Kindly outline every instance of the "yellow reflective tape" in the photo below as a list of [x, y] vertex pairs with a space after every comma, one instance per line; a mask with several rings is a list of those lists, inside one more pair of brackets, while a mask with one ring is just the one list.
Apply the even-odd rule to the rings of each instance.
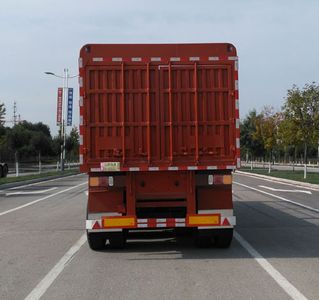
[[205, 215], [201, 216], [197, 215], [199, 216], [189, 216], [188, 219], [188, 224], [191, 225], [219, 225], [220, 223], [220, 215]]
[[104, 228], [109, 227], [134, 227], [135, 225], [135, 218], [133, 217], [115, 217], [111, 218], [104, 218], [103, 221], [103, 226]]

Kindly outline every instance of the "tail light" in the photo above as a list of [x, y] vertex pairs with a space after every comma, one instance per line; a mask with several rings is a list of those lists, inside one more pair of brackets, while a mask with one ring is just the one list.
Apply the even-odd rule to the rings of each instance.
[[208, 175], [208, 184], [211, 185], [225, 184], [229, 185], [232, 184], [232, 176], [230, 175]]
[[114, 184], [114, 180], [113, 176], [103, 176], [99, 177], [90, 177], [89, 180], [89, 186], [92, 187], [102, 187], [113, 186]]

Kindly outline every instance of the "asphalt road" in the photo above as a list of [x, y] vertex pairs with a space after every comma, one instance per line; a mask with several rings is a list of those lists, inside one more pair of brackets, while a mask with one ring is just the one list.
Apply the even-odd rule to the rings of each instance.
[[256, 299], [319, 299], [319, 191], [311, 190], [301, 187], [276, 183], [242, 175], [234, 174], [234, 203], [237, 222], [235, 238], [230, 249], [201, 249], [194, 247], [192, 239], [185, 237], [174, 238], [162, 235], [151, 235], [151, 239], [131, 239], [124, 250], [106, 250], [102, 252], [91, 251], [86, 242], [84, 232], [86, 202], [87, 178], [83, 175], [74, 176], [9, 190], [0, 190], [0, 299], [35, 299], [42, 295], [42, 299]]

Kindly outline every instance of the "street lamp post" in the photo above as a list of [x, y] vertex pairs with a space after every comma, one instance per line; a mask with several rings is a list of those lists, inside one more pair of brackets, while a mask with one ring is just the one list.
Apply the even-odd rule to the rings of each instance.
[[65, 151], [66, 136], [65, 113], [65, 106], [67, 102], [68, 92], [68, 79], [78, 77], [78, 75], [69, 76], [69, 70], [65, 67], [64, 70], [63, 76], [59, 75], [54, 74], [56, 73], [50, 72], [45, 72], [45, 74], [54, 76], [63, 79], [63, 87], [62, 108], [62, 121], [60, 127], [60, 131], [62, 140], [61, 149], [60, 159], [61, 171], [64, 171]]

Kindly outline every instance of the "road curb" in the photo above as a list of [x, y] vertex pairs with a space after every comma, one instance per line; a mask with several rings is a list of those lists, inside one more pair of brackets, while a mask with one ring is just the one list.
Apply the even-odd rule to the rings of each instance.
[[47, 181], [50, 180], [55, 179], [72, 176], [81, 174], [80, 171], [79, 173], [65, 174], [61, 175], [57, 175], [44, 177], [28, 180], [22, 180], [18, 182], [7, 183], [5, 184], [0, 185], [0, 190], [2, 190], [10, 188], [17, 187], [25, 185], [30, 184]]
[[319, 191], [319, 185], [317, 184], [306, 183], [298, 181], [287, 179], [270, 176], [258, 174], [250, 172], [239, 171], [237, 169], [235, 173], [252, 176], [252, 177], [263, 178], [271, 181], [287, 183], [301, 186], [306, 187]]

